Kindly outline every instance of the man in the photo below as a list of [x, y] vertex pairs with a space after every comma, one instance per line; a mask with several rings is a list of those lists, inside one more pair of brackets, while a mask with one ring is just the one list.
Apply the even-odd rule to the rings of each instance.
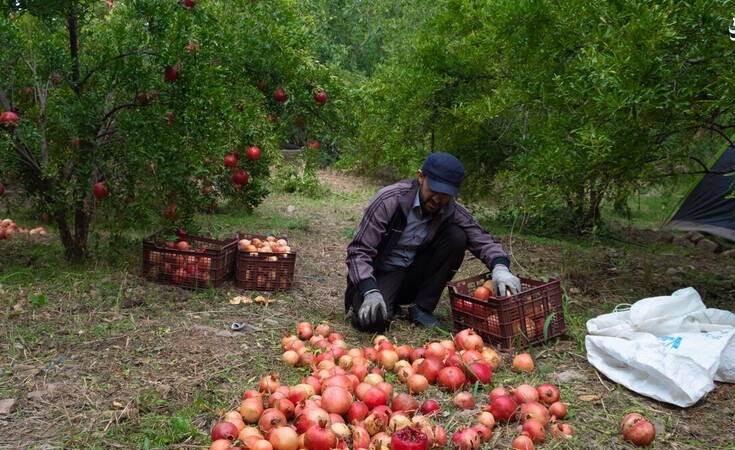
[[449, 153], [433, 153], [427, 158], [415, 179], [404, 180], [380, 189], [369, 203], [353, 240], [347, 248], [348, 279], [345, 295], [345, 310], [352, 310], [352, 325], [361, 331], [380, 332], [385, 330], [401, 305], [408, 305], [409, 320], [420, 327], [437, 327], [438, 321], [433, 314], [447, 282], [451, 280], [464, 259], [466, 249], [485, 263], [492, 272], [492, 280], [495, 292], [505, 293], [508, 288], [514, 295], [520, 291], [521, 281], [509, 271], [509, 259], [501, 243], [483, 228], [465, 207], [455, 202], [464, 174], [463, 164]]

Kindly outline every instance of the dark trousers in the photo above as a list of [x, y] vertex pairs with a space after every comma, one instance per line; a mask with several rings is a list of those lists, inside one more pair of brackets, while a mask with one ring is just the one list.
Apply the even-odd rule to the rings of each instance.
[[[430, 313], [434, 311], [439, 301], [447, 282], [451, 280], [463, 261], [466, 248], [466, 236], [463, 230], [455, 225], [449, 225], [427, 246], [417, 253], [412, 264], [407, 268], [388, 271], [375, 271], [375, 277], [386, 304], [389, 317], [388, 321], [362, 331], [380, 332], [386, 329], [390, 321], [400, 305], [414, 304], [423, 310]], [[352, 308], [353, 326], [360, 328], [354, 320], [363, 300], [361, 293], [353, 286], [348, 285], [346, 299], [352, 298]]]

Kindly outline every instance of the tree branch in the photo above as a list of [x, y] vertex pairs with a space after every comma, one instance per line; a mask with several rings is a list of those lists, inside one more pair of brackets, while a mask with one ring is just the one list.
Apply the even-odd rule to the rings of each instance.
[[132, 50], [115, 56], [112, 58], [101, 63], [95, 67], [89, 70], [85, 75], [79, 82], [81, 88], [89, 79], [93, 75], [111, 62], [117, 60], [125, 58], [130, 56], [139, 54], [142, 55], [154, 56], [158, 54], [154, 51], [148, 50]]

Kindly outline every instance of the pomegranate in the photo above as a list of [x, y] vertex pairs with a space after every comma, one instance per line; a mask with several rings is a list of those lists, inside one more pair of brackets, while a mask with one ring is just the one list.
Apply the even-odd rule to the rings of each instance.
[[325, 425], [330, 423], [329, 413], [320, 407], [312, 406], [313, 407], [308, 407], [296, 415], [293, 425], [296, 427], [296, 431], [300, 434], [305, 432], [313, 426], [323, 421]]
[[[246, 154], [248, 158], [252, 161], [254, 161], [260, 158], [261, 154], [261, 150], [256, 146], [251, 146], [246, 150]], [[329, 325], [327, 324], [321, 324], [317, 326], [318, 329], [320, 325], [323, 325], [322, 326], [326, 325], [328, 331], [329, 329]], [[328, 337], [328, 334], [323, 335]]]
[[477, 450], [482, 443], [479, 433], [474, 428], [466, 428], [457, 431], [452, 435], [452, 446], [458, 450]]
[[529, 353], [520, 353], [515, 356], [512, 363], [512, 368], [517, 371], [525, 372], [529, 372], [534, 371], [535, 367], [533, 359]]
[[460, 409], [471, 409], [475, 407], [475, 398], [470, 392], [466, 391], [459, 391], [454, 397], [452, 401], [455, 406]]
[[298, 440], [298, 435], [292, 427], [286, 426], [282, 426], [272, 429], [268, 437], [268, 440], [271, 444], [274, 450], [297, 450], [299, 445]]
[[478, 423], [484, 425], [490, 429], [491, 431], [495, 424], [495, 419], [492, 413], [491, 412], [482, 410], [478, 415]]
[[546, 436], [546, 431], [543, 423], [542, 422], [534, 418], [524, 421], [522, 427], [522, 431], [528, 435], [534, 443], [538, 443], [543, 442]]
[[489, 399], [492, 401], [494, 398], [502, 396], [506, 396], [510, 395], [509, 391], [502, 385], [501, 385], [492, 389], [489, 394]]
[[642, 420], [646, 420], [644, 416], [639, 413], [629, 413], [625, 415], [621, 421], [620, 426], [621, 433], [625, 434], [634, 424]]
[[407, 379], [407, 386], [410, 393], [419, 393], [424, 391], [428, 388], [429, 384], [428, 379], [424, 375], [416, 373], [417, 374], [410, 375]]
[[391, 403], [391, 409], [394, 411], [401, 411], [406, 413], [410, 415], [414, 414], [419, 408], [419, 404], [417, 400], [411, 395], [407, 393], [401, 393], [396, 394]]
[[231, 177], [234, 184], [238, 186], [241, 186], [247, 183], [249, 179], [249, 175], [247, 171], [243, 169], [239, 169], [233, 173]]
[[538, 401], [538, 394], [537, 390], [534, 386], [527, 384], [522, 384], [515, 388], [511, 390], [514, 400], [519, 404], [531, 401]]
[[104, 181], [100, 181], [100, 182], [95, 183], [93, 187], [93, 194], [95, 198], [100, 199], [105, 198], [109, 196], [109, 192], [105, 186], [105, 182]]
[[304, 434], [304, 445], [307, 450], [330, 450], [335, 448], [337, 444], [337, 437], [327, 420], [320, 420], [318, 423], [310, 427]]
[[430, 415], [436, 413], [440, 410], [440, 405], [436, 400], [432, 399], [427, 399], [421, 404], [420, 409], [421, 413], [425, 415]]
[[322, 104], [326, 103], [328, 98], [327, 94], [324, 90], [320, 90], [314, 94], [314, 98], [317, 103]]
[[346, 414], [349, 410], [353, 403], [353, 395], [345, 388], [340, 386], [335, 385], [326, 387], [322, 392], [321, 397], [321, 407], [328, 412], [340, 415]]
[[520, 433], [512, 442], [512, 448], [518, 450], [534, 450], [534, 445], [532, 440], [526, 433]]
[[12, 130], [18, 123], [19, 118], [18, 118], [17, 114], [11, 111], [5, 111], [0, 114], [0, 126], [9, 130]]
[[560, 400], [560, 394], [559, 389], [555, 386], [549, 383], [545, 383], [537, 386], [538, 398], [541, 402], [548, 406]]
[[551, 420], [554, 421], [558, 419], [562, 419], [566, 416], [567, 410], [566, 406], [562, 401], [557, 401], [549, 406], [549, 412], [551, 415]]
[[[634, 416], [627, 421], [622, 431], [623, 438], [628, 441], [636, 445], [641, 447], [650, 445], [655, 438], [656, 431], [653, 424], [642, 416], [638, 414], [639, 418]], [[632, 413], [625, 417], [627, 417], [638, 413]]]
[[283, 89], [279, 89], [274, 92], [274, 99], [279, 102], [282, 103], [286, 102], [288, 98], [288, 96]]
[[552, 436], [556, 438], [569, 438], [573, 433], [573, 429], [569, 423], [563, 422], [558, 422], [551, 425], [550, 429]]
[[386, 392], [378, 387], [374, 386], [367, 390], [367, 391], [362, 399], [368, 407], [371, 410], [377, 406], [382, 405], [387, 405], [388, 399]]
[[[271, 393], [276, 391], [281, 385], [280, 378], [280, 374], [277, 372], [272, 372], [271, 374], [261, 377], [259, 387], [259, 391], [263, 393]], [[185, 240], [180, 242], [186, 242]]]
[[450, 391], [455, 391], [464, 385], [466, 381], [466, 378], [463, 372], [460, 368], [453, 366], [447, 366], [440, 370], [437, 376], [437, 380], [440, 386]]
[[221, 421], [214, 424], [211, 431], [211, 437], [213, 440], [226, 439], [230, 441], [234, 441], [238, 437], [238, 432], [237, 428], [233, 423], [225, 421]]
[[492, 376], [492, 368], [488, 363], [478, 361], [478, 362], [471, 363], [467, 369], [467, 382], [473, 383], [477, 381], [483, 384], [490, 384]]
[[238, 161], [236, 155], [232, 154], [226, 154], [224, 158], [224, 165], [231, 168], [236, 166]]
[[499, 421], [509, 421], [515, 418], [518, 404], [510, 396], [501, 396], [491, 400], [488, 411], [492, 413], [495, 419]]
[[258, 421], [258, 428], [267, 436], [271, 430], [278, 427], [287, 425], [287, 419], [284, 413], [279, 410], [275, 408], [268, 408], [263, 411]]
[[535, 419], [540, 421], [544, 426], [548, 423], [550, 419], [550, 414], [548, 410], [545, 406], [538, 402], [534, 401], [530, 401], [521, 405], [519, 414], [521, 423], [531, 419]]
[[480, 438], [481, 442], [487, 442], [492, 436], [492, 432], [490, 428], [480, 423], [478, 423], [469, 428], [476, 431]]

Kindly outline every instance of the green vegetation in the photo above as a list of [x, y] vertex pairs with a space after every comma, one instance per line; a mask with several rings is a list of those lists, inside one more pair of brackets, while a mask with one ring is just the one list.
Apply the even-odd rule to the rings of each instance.
[[[693, 285], [711, 307], [732, 309], [733, 260], [672, 244], [655, 233], [714, 155], [728, 142], [733, 119], [734, 45], [726, 36], [732, 18], [731, 1], [673, 1], [401, 0], [199, 0], [191, 9], [182, 0], [20, 0], [0, 3], [0, 112], [17, 112], [19, 124], [0, 123], [0, 218], [10, 217], [26, 227], [44, 225], [48, 236], [19, 235], [0, 242], [0, 338], [0, 399], [15, 399], [0, 446], [35, 449], [206, 448], [211, 425], [265, 374], [279, 370], [285, 382], [293, 385], [309, 372], [283, 366], [279, 341], [298, 321], [329, 322], [354, 346], [369, 346], [372, 336], [354, 332], [342, 312], [345, 250], [367, 201], [380, 184], [414, 174], [429, 151], [450, 151], [463, 159], [468, 173], [461, 198], [508, 247], [514, 272], [530, 277], [562, 279], [567, 335], [531, 349], [539, 370], [525, 377], [504, 367], [497, 371], [492, 385], [558, 380], [578, 435], [543, 448], [625, 448], [615, 426], [625, 411], [645, 411], [661, 431], [654, 448], [732, 448], [731, 389], [718, 389], [691, 413], [640, 397], [603, 378], [586, 363], [584, 343], [586, 320], [626, 303]], [[174, 225], [196, 234], [224, 238], [241, 231], [286, 236], [298, 253], [293, 291], [266, 294], [274, 303], [242, 305], [229, 302], [242, 293], [232, 282], [199, 292], [147, 281], [141, 274], [141, 240], [153, 231]], [[426, 331], [399, 321], [391, 329], [391, 339], [411, 346], [451, 336], [453, 314], [445, 300], [437, 310], [442, 328]], [[442, 418], [454, 428], [469, 418], [452, 408], [449, 394], [433, 389], [446, 411]], [[456, 277], [470, 277], [487, 269], [470, 257]], [[249, 172], [248, 183], [234, 184], [232, 176], [239, 167]], [[234, 321], [246, 321], [253, 330], [230, 332]], [[507, 445], [508, 428], [495, 434], [500, 446]], [[259, 160], [246, 156], [250, 145], [262, 150]], [[233, 168], [224, 164], [227, 155], [240, 157]], [[314, 96], [324, 90], [326, 103]]]

